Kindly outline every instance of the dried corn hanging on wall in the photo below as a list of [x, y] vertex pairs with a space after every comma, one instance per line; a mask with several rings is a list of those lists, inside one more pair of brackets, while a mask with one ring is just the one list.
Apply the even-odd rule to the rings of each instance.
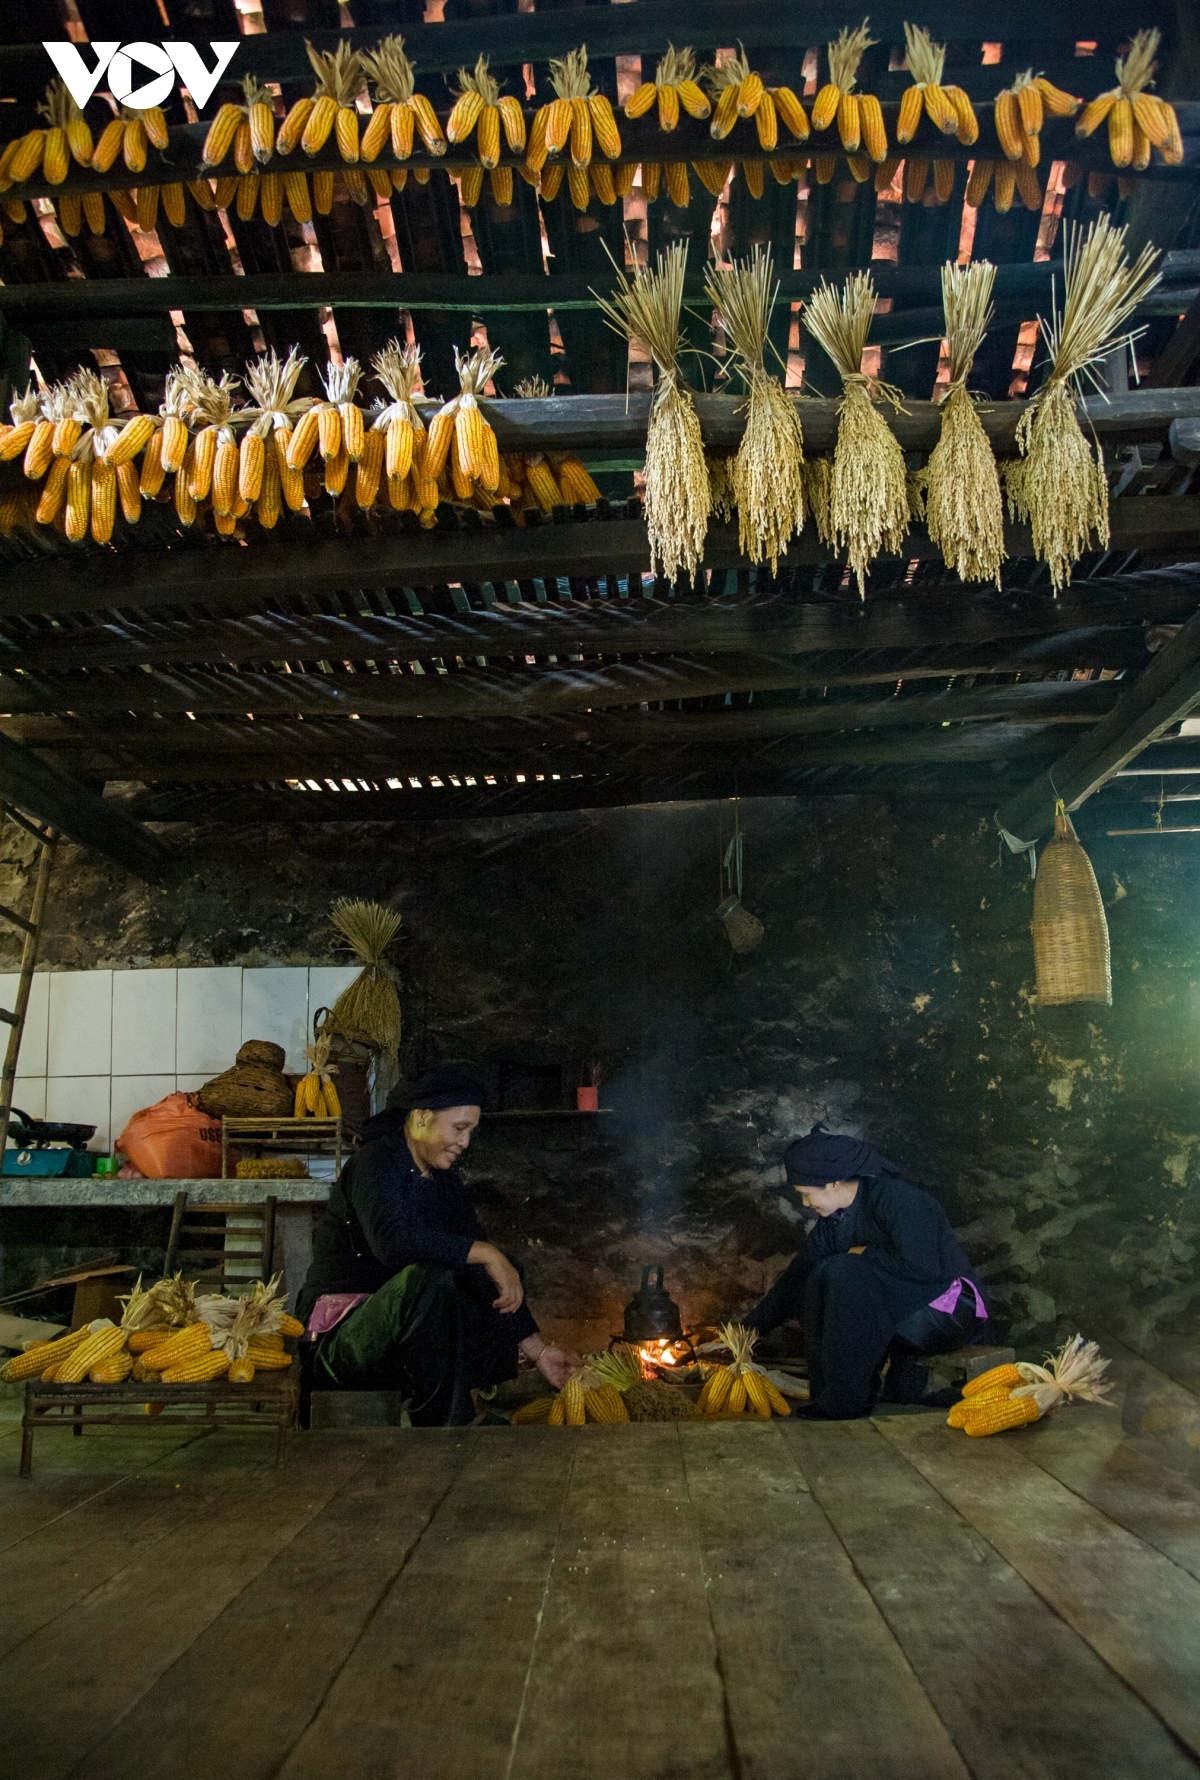
[[275, 148], [275, 119], [273, 95], [252, 76], [247, 75], [242, 82], [243, 99], [241, 103], [227, 102], [221, 105], [211, 123], [201, 152], [201, 165], [203, 169], [219, 166], [232, 150], [235, 165], [239, 174], [249, 174], [257, 163], [261, 165], [270, 161]]
[[[933, 43], [928, 32], [905, 22], [906, 61], [914, 82], [902, 96], [896, 132], [897, 143], [906, 144], [913, 140], [923, 113], [943, 134], [954, 135], [961, 144], [970, 145], [978, 140], [978, 123], [968, 95], [958, 85], [943, 85], [945, 46]], [[911, 202], [919, 202], [927, 181], [928, 162], [919, 157], [908, 164], [904, 197]], [[953, 192], [954, 162], [933, 158], [936, 202], [945, 203]]]
[[362, 456], [365, 442], [365, 424], [363, 412], [356, 399], [362, 371], [357, 359], [350, 357], [338, 364], [330, 363], [322, 376], [326, 400], [317, 402], [304, 413], [293, 431], [287, 450], [287, 465], [293, 472], [302, 472], [318, 445], [324, 465], [324, 487], [331, 496], [339, 496], [345, 488], [350, 466]]
[[[375, 161], [388, 139], [395, 158], [404, 162], [411, 156], [415, 133], [419, 134], [428, 154], [439, 157], [446, 153], [446, 140], [440, 123], [428, 98], [415, 90], [415, 67], [406, 54], [402, 36], [394, 35], [381, 40], [374, 52], [364, 52], [361, 57], [362, 66], [374, 83], [376, 105], [361, 143], [362, 160]], [[403, 189], [407, 175], [404, 169], [393, 170], [391, 180], [396, 189]]]
[[393, 338], [372, 360], [373, 369], [391, 399], [372, 420], [372, 435], [382, 434], [384, 446], [381, 476], [386, 480], [388, 504], [395, 510], [416, 510], [428, 524], [434, 519], [438, 502], [437, 478], [426, 478], [425, 461], [427, 438], [424, 421], [417, 407], [414, 392], [420, 377], [421, 347], [401, 345]]
[[37, 105], [37, 112], [46, 119], [46, 127], [36, 127], [7, 143], [0, 155], [0, 192], [35, 177], [40, 170], [51, 185], [59, 185], [66, 179], [72, 159], [82, 166], [89, 166], [94, 152], [91, 132], [81, 112], [62, 81], [55, 79], [46, 87], [44, 100]]
[[[526, 146], [525, 120], [519, 101], [511, 95], [501, 96], [498, 84], [489, 73], [487, 58], [481, 55], [472, 74], [461, 68], [458, 74], [459, 92], [447, 122], [446, 133], [450, 143], [466, 142], [474, 131], [481, 169], [490, 172], [493, 196], [498, 204], [507, 205], [512, 203], [513, 179], [511, 167], [500, 167], [501, 131], [510, 151], [520, 153]], [[477, 201], [479, 192], [472, 182], [471, 203]], [[467, 198], [467, 185], [464, 179], [464, 202]]]
[[666, 133], [677, 127], [681, 109], [694, 119], [703, 119], [711, 114], [711, 104], [698, 83], [694, 51], [690, 48], [677, 49], [671, 44], [657, 65], [653, 81], [644, 81], [625, 102], [622, 109], [627, 117], [634, 120], [646, 115], [656, 105], [659, 128]]
[[323, 1035], [305, 1046], [305, 1055], [312, 1067], [298, 1082], [295, 1090], [294, 1117], [336, 1118], [341, 1116], [341, 1105], [333, 1079], [337, 1067], [328, 1063], [331, 1037]]
[[557, 194], [563, 174], [557, 167], [546, 168], [547, 160], [568, 150], [566, 176], [574, 208], [586, 210], [591, 196], [588, 172], [596, 147], [607, 160], [616, 161], [621, 155], [621, 139], [610, 99], [592, 87], [585, 45], [549, 63], [550, 82], [556, 97], [536, 112], [529, 135], [524, 166], [527, 175], [540, 173], [542, 195], [548, 199]]
[[278, 154], [289, 155], [298, 145], [309, 157], [318, 154], [333, 133], [339, 155], [346, 164], [356, 165], [360, 158], [359, 116], [355, 102], [365, 83], [362, 57], [343, 40], [332, 52], [317, 51], [306, 39], [305, 49], [317, 80], [313, 95], [296, 101], [276, 133], [275, 149]]
[[859, 63], [866, 49], [875, 45], [865, 22], [853, 31], [843, 28], [837, 40], [827, 46], [830, 79], [817, 94], [812, 111], [812, 129], [819, 132], [827, 130], [836, 122], [842, 147], [848, 154], [857, 156], [860, 149], [874, 162], [881, 164], [887, 157], [886, 131], [879, 101], [874, 95], [854, 92]]
[[482, 347], [465, 357], [455, 347], [455, 362], [460, 381], [460, 394], [440, 408], [429, 425], [426, 444], [425, 479], [434, 483], [449, 466], [455, 498], [469, 502], [477, 490], [495, 494], [500, 481], [500, 462], [495, 433], [480, 410], [478, 397], [505, 360], [489, 349]]
[[295, 425], [314, 408], [314, 398], [295, 395], [296, 385], [308, 360], [294, 347], [282, 363], [273, 349], [247, 366], [246, 384], [255, 405], [242, 411], [240, 418], [249, 423], [239, 448], [239, 496], [254, 507], [259, 524], [269, 531], [277, 523], [283, 501], [292, 512], [302, 510], [305, 500], [302, 470], [293, 469], [287, 459]]
[[1175, 108], [1146, 89], [1152, 85], [1161, 33], [1157, 28], [1138, 32], [1127, 54], [1115, 62], [1118, 85], [1086, 104], [1076, 126], [1077, 137], [1088, 137], [1107, 119], [1110, 158], [1114, 167], [1148, 166], [1151, 147], [1157, 147], [1165, 164], [1176, 165], [1184, 159], [1184, 147]]

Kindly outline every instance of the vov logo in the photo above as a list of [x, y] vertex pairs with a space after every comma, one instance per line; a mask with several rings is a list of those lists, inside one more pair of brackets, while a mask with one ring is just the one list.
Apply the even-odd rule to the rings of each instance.
[[72, 42], [43, 42], [43, 46], [76, 104], [83, 110], [107, 72], [109, 90], [117, 101], [142, 111], [164, 103], [177, 79], [188, 89], [197, 107], [204, 108], [240, 45], [236, 41], [208, 43], [215, 58], [215, 67], [207, 68], [197, 45], [184, 41], [156, 43], [141, 41], [127, 43], [91, 41], [86, 47], [96, 56], [95, 67], [88, 69], [79, 46]]

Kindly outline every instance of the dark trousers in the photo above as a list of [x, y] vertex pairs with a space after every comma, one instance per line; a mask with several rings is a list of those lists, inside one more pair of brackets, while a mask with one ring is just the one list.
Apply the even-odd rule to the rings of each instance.
[[400, 1392], [409, 1402], [409, 1417], [416, 1426], [458, 1426], [473, 1420], [472, 1388], [487, 1388], [517, 1373], [519, 1337], [514, 1317], [497, 1314], [490, 1300], [496, 1288], [473, 1277], [481, 1268], [460, 1273], [423, 1263], [404, 1268], [318, 1342], [313, 1367], [314, 1387]]
[[793, 1317], [803, 1323], [812, 1402], [832, 1417], [849, 1419], [867, 1414], [879, 1388], [879, 1375], [885, 1358], [891, 1357], [886, 1395], [892, 1401], [918, 1401], [924, 1381], [923, 1370], [910, 1364], [916, 1355], [950, 1351], [978, 1331], [972, 1295], [965, 1291], [952, 1315], [928, 1308], [928, 1287], [900, 1280], [877, 1269], [862, 1255], [840, 1254], [813, 1259], [805, 1246], [745, 1322], [763, 1334]]

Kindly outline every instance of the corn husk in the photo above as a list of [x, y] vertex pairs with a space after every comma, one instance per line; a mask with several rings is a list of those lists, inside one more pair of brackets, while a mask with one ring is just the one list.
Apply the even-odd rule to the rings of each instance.
[[588, 1371], [596, 1382], [613, 1384], [618, 1391], [623, 1393], [644, 1380], [645, 1374], [642, 1362], [636, 1351], [628, 1347], [619, 1347], [588, 1358], [587, 1365]]
[[184, 1281], [180, 1272], [171, 1277], [158, 1280], [144, 1291], [141, 1285], [141, 1275], [129, 1294], [118, 1298], [125, 1308], [120, 1325], [130, 1333], [140, 1330], [163, 1327], [181, 1328], [196, 1319], [196, 1298], [194, 1285]]
[[865, 576], [871, 562], [878, 554], [899, 552], [909, 521], [904, 453], [875, 402], [883, 398], [899, 408], [901, 400], [898, 390], [863, 374], [861, 364], [875, 304], [875, 290], [869, 274], [855, 273], [848, 277], [841, 291], [825, 282], [813, 293], [805, 312], [805, 325], [833, 360], [842, 379], [844, 393], [839, 408], [839, 427], [831, 474], [827, 526], [836, 548], [846, 548], [848, 562], [856, 577], [861, 597], [865, 597]]
[[992, 316], [991, 299], [996, 267], [985, 261], [963, 267], [950, 263], [942, 268], [942, 286], [946, 333], [950, 358], [950, 384], [942, 409], [941, 433], [923, 477], [924, 515], [931, 539], [940, 547], [946, 565], [957, 571], [961, 581], [991, 581], [999, 588], [1001, 564], [1005, 558], [1003, 502], [996, 459], [967, 387], [967, 378]]
[[1084, 375], [1118, 345], [1135, 337], [1118, 331], [1162, 275], [1151, 270], [1159, 251], [1146, 246], [1132, 265], [1125, 254], [1125, 228], [1114, 228], [1107, 215], [1100, 216], [1085, 232], [1068, 224], [1064, 244], [1064, 305], [1050, 322], [1038, 320], [1053, 365], [1046, 383], [1035, 393], [1017, 425], [1016, 440], [1021, 456], [1006, 469], [1005, 483], [1011, 509], [1031, 526], [1035, 556], [1048, 564], [1055, 592], [1070, 584], [1073, 566], [1088, 547], [1107, 548], [1109, 541], [1108, 491], [1101, 445], [1085, 439], [1075, 410]]
[[373, 1051], [395, 1053], [401, 1034], [401, 1013], [395, 982], [384, 955], [401, 926], [400, 914], [377, 903], [343, 898], [332, 906], [330, 920], [364, 964], [361, 974], [336, 998], [323, 1030], [367, 1043]]
[[1045, 1415], [1069, 1399], [1103, 1404], [1111, 1408], [1116, 1407], [1108, 1396], [1109, 1385], [1102, 1380], [1110, 1364], [1108, 1360], [1100, 1358], [1097, 1343], [1084, 1341], [1078, 1333], [1056, 1353], [1047, 1355], [1044, 1366], [1029, 1362], [1016, 1362], [1024, 1382], [1009, 1394], [1014, 1398], [1031, 1397], [1037, 1402], [1040, 1412]]
[[655, 270], [636, 267], [631, 278], [618, 269], [618, 286], [611, 299], [596, 297], [611, 327], [626, 338], [638, 337], [652, 354], [660, 372], [651, 402], [645, 461], [645, 511], [653, 572], [673, 581], [680, 570], [694, 578], [703, 551], [710, 507], [709, 481], [699, 420], [679, 367], [681, 314], [687, 246], [681, 241], [659, 254]]
[[779, 287], [770, 253], [757, 245], [747, 260], [730, 268], [710, 268], [706, 277], [706, 294], [720, 315], [735, 350], [738, 367], [748, 388], [745, 431], [732, 466], [733, 494], [738, 513], [740, 548], [753, 564], [769, 560], [773, 575], [792, 537], [801, 531], [804, 523], [803, 436], [798, 408], [764, 366], [768, 329]]

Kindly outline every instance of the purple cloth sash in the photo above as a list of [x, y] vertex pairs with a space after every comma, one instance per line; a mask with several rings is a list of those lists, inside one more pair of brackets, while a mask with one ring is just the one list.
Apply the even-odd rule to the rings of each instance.
[[981, 1293], [972, 1281], [960, 1277], [955, 1279], [947, 1290], [928, 1305], [930, 1309], [948, 1314], [953, 1314], [961, 1297], [964, 1286], [968, 1288], [974, 1296], [976, 1320], [988, 1320], [988, 1314]]
[[314, 1341], [337, 1326], [359, 1305], [367, 1300], [371, 1293], [349, 1293], [323, 1294], [317, 1300], [311, 1313], [305, 1331], [304, 1340]]

